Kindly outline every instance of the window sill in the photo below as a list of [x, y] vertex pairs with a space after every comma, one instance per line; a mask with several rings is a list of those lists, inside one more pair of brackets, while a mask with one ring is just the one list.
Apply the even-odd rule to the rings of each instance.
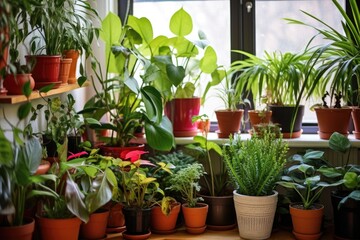
[[[315, 148], [327, 148], [328, 146], [328, 140], [324, 140], [320, 138], [318, 134], [303, 134], [299, 137], [301, 138], [288, 139], [284, 139], [288, 144], [289, 147], [294, 148], [301, 148], [305, 147], [306, 148], [310, 147]], [[228, 143], [229, 139], [225, 138], [227, 139], [218, 138], [216, 133], [212, 132], [208, 134], [208, 140], [221, 144]], [[177, 145], [183, 145], [193, 143], [193, 137], [177, 137], [176, 136], [175, 141]], [[360, 140], [355, 139], [354, 135], [352, 134], [351, 133], [348, 137], [351, 143], [352, 147], [359, 148], [360, 148]], [[242, 140], [245, 140], [250, 138], [250, 134], [248, 134], [242, 133], [240, 136]]]

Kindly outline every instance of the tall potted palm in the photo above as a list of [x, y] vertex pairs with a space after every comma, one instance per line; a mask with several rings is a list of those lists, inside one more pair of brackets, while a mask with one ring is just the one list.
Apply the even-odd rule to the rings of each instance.
[[[232, 63], [232, 71], [238, 72], [238, 80], [243, 83], [238, 85], [237, 91], [242, 91], [246, 90], [252, 93], [254, 97], [257, 101], [265, 101], [267, 105], [272, 112], [271, 118], [271, 122], [278, 124], [283, 134], [284, 138], [296, 138], [300, 136], [302, 131], [302, 119], [304, 112], [304, 106], [295, 107], [302, 88], [306, 92], [308, 89], [308, 84], [304, 83], [306, 78], [311, 78], [314, 71], [309, 67], [308, 60], [312, 54], [312, 50], [307, 47], [302, 51], [297, 53], [287, 52], [283, 53], [278, 51], [272, 52], [265, 52], [265, 57], [258, 57], [243, 51], [233, 51], [248, 57], [244, 60], [239, 60]], [[314, 89], [313, 93], [317, 93]]]
[[285, 164], [288, 147], [283, 141], [281, 137], [277, 139], [274, 133], [266, 132], [260, 137], [255, 134], [252, 138], [241, 142], [240, 137], [230, 138], [230, 143], [224, 146], [223, 151], [226, 166], [231, 179], [235, 187], [233, 194], [239, 233], [241, 238], [254, 239], [266, 239], [270, 237], [277, 204], [278, 192], [274, 190], [277, 181], [279, 180]]
[[[309, 18], [321, 24], [323, 28], [316, 27], [298, 20], [288, 19], [289, 22], [304, 25], [313, 28], [317, 31], [317, 35], [329, 41], [326, 45], [318, 47], [310, 61], [316, 70], [316, 76], [312, 79], [307, 79], [306, 83], [311, 90], [319, 86], [322, 94], [330, 101], [315, 108], [318, 119], [320, 138], [329, 139], [333, 132], [337, 132], [348, 135], [348, 126], [352, 111], [350, 108], [342, 106], [351, 103], [355, 103], [359, 104], [359, 71], [358, 67], [360, 60], [358, 55], [359, 47], [356, 39], [360, 37], [359, 22], [359, 7], [357, 1], [353, 0], [349, 1], [351, 15], [350, 16], [337, 0], [332, 1], [344, 19], [342, 25], [342, 32], [338, 31], [310, 13], [304, 12]], [[303, 95], [308, 99], [314, 92], [310, 91]], [[335, 126], [322, 125], [327, 122], [336, 122]], [[336, 115], [324, 116], [323, 118], [323, 113], [331, 113]], [[360, 130], [356, 125], [355, 133]], [[333, 121], [328, 121], [324, 119], [337, 119]], [[354, 108], [354, 116], [358, 110]], [[344, 105], [339, 101], [344, 99]], [[358, 117], [355, 117], [355, 122], [357, 122]]]

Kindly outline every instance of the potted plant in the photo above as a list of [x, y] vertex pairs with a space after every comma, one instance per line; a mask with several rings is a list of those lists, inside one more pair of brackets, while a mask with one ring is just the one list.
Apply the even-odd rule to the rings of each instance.
[[72, 176], [74, 180], [77, 184], [84, 197], [84, 203], [89, 214], [89, 218], [87, 222], [82, 222], [80, 229], [80, 237], [86, 239], [98, 239], [106, 236], [108, 218], [109, 216], [109, 210], [103, 207], [113, 198], [113, 192], [116, 192], [117, 182], [113, 172], [110, 167], [113, 165], [113, 159], [99, 154], [99, 149], [92, 149], [89, 141], [82, 144], [85, 150], [89, 152], [88, 156], [83, 157], [80, 154], [87, 154], [87, 152], [83, 152], [79, 154], [73, 154], [68, 158], [78, 157], [76, 161], [78, 162], [77, 171]]
[[[159, 195], [164, 196], [163, 190], [159, 188], [159, 184], [153, 175], [158, 171], [162, 170], [171, 173], [171, 172], [167, 165], [162, 163], [157, 163], [157, 165], [152, 164], [150, 161], [141, 159], [141, 155], [148, 153], [143, 151], [135, 150], [126, 153], [123, 159], [115, 159], [115, 165], [114, 172], [117, 178], [118, 186], [118, 193], [115, 197], [119, 198], [123, 205], [123, 213], [125, 217], [126, 230], [123, 234], [124, 238], [135, 235], [139, 235], [147, 239], [151, 234], [150, 230], [151, 208], [157, 201]], [[152, 172], [147, 166], [156, 167]], [[164, 213], [167, 209], [163, 209]]]
[[312, 55], [311, 49], [307, 47], [301, 52], [297, 53], [287, 52], [283, 53], [278, 51], [272, 52], [264, 52], [265, 56], [261, 58], [242, 51], [233, 51], [248, 57], [244, 60], [239, 60], [232, 63], [232, 71], [238, 72], [238, 79], [243, 83], [238, 85], [237, 91], [241, 91], [245, 90], [252, 93], [255, 99], [262, 101], [266, 98], [266, 104], [272, 112], [271, 118], [271, 122], [279, 124], [284, 138], [298, 138], [301, 134], [302, 117], [304, 109], [304, 105], [298, 106], [296, 105], [298, 97], [301, 93], [301, 89], [307, 90], [308, 85], [305, 84], [305, 78], [310, 78], [313, 74], [314, 70], [309, 67], [308, 60]]
[[235, 134], [235, 138], [230, 138], [230, 143], [223, 147], [224, 160], [230, 177], [235, 187], [233, 194], [239, 232], [241, 238], [265, 239], [270, 237], [277, 204], [278, 192], [274, 190], [276, 183], [280, 178], [286, 159], [288, 148], [281, 138], [276, 138], [275, 134], [267, 131], [263, 136], [259, 137], [255, 134], [249, 139], [242, 141]]
[[331, 192], [331, 200], [333, 209], [334, 225], [334, 233], [336, 237], [347, 239], [355, 239], [360, 236], [360, 232], [356, 224], [360, 221], [359, 215], [355, 213], [358, 212], [360, 207], [360, 183], [359, 181], [360, 169], [359, 165], [354, 162], [351, 162], [349, 150], [351, 146], [349, 139], [340, 133], [334, 132], [329, 139], [329, 148], [342, 155], [338, 158], [341, 164], [337, 164], [333, 166], [329, 164], [318, 169], [330, 182], [339, 184], [336, 190]]
[[[165, 107], [165, 114], [171, 121], [174, 127], [173, 131], [175, 136], [180, 137], [197, 135], [198, 131], [196, 125], [192, 121], [193, 116], [199, 115], [201, 100], [197, 92], [199, 83], [205, 81], [206, 74], [211, 74], [217, 72], [217, 56], [215, 50], [209, 45], [205, 35], [202, 31], [198, 33], [199, 39], [192, 42], [186, 37], [192, 33], [192, 17], [182, 8], [173, 13], [169, 23], [170, 30], [174, 36], [167, 37], [162, 35], [156, 37], [148, 36], [150, 41], [148, 48], [150, 63], [144, 72], [145, 79], [149, 81], [153, 81], [154, 86], [160, 91], [166, 104]], [[156, 75], [148, 73], [157, 73]]]
[[[167, 118], [162, 116], [163, 112], [163, 106], [160, 93], [152, 86], [147, 82], [140, 79], [136, 80], [136, 69], [142, 67], [142, 56], [137, 48], [138, 41], [133, 38], [133, 34], [137, 34], [136, 29], [126, 24], [122, 25], [119, 17], [113, 13], [109, 13], [102, 23], [102, 30], [100, 36], [105, 41], [106, 47], [105, 51], [107, 60], [105, 78], [99, 73], [100, 67], [96, 71], [96, 80], [93, 80], [93, 86], [96, 94], [85, 105], [81, 113], [87, 116], [92, 116], [99, 121], [103, 116], [108, 116], [108, 121], [103, 122], [100, 126], [96, 126], [95, 129], [102, 130], [106, 129], [110, 132], [108, 137], [103, 139], [105, 147], [116, 147], [117, 152], [111, 153], [114, 156], [120, 157], [119, 153], [125, 147], [131, 147], [131, 142], [134, 138], [135, 130], [140, 126], [144, 126], [147, 143], [150, 147], [159, 150], [170, 150], [174, 145], [174, 141], [171, 124]], [[102, 151], [110, 152], [109, 148], [102, 148]], [[109, 73], [116, 73], [115, 77], [110, 77]]]
[[198, 163], [194, 163], [188, 165], [172, 175], [172, 177], [170, 180], [171, 185], [170, 185], [169, 189], [176, 191], [180, 193], [184, 202], [182, 205], [182, 211], [184, 218], [185, 223], [186, 231], [193, 234], [200, 234], [204, 232], [206, 228], [206, 219], [208, 210], [208, 206], [206, 203], [202, 203], [198, 202], [203, 199], [196, 194], [200, 191], [200, 186], [199, 182], [200, 178], [205, 174], [204, 169], [202, 164]]
[[176, 231], [176, 225], [179, 213], [180, 213], [181, 207], [181, 203], [176, 201], [176, 199], [172, 197], [167, 196], [160, 199], [162, 200], [155, 203], [157, 204], [153, 206], [151, 210], [151, 231], [155, 233], [162, 234], [168, 234], [172, 233]]
[[222, 148], [216, 143], [208, 140], [207, 136], [207, 132], [205, 132], [205, 136], [193, 136], [194, 143], [185, 146], [190, 150], [188, 154], [192, 155], [201, 163], [202, 163], [207, 174], [203, 176], [200, 182], [201, 186], [201, 190], [200, 195], [208, 206], [208, 211], [206, 223], [208, 229], [217, 230], [233, 229], [236, 225], [236, 218], [233, 198], [232, 193], [234, 188], [231, 184], [223, 159]]
[[324, 210], [324, 205], [319, 203], [318, 201], [324, 189], [327, 187], [339, 185], [339, 183], [332, 184], [322, 180], [321, 175], [318, 169], [326, 164], [323, 157], [324, 152], [320, 151], [309, 150], [303, 155], [296, 154], [289, 158], [288, 166], [287, 166], [281, 179], [278, 183], [279, 185], [293, 190], [300, 198], [302, 202], [291, 203], [289, 207], [293, 225], [293, 233], [296, 238], [302, 239], [310, 236], [313, 239], [318, 239], [322, 236], [321, 229]]
[[[5, 118], [12, 131], [12, 142], [6, 138], [5, 133], [2, 127], [0, 129], [0, 141], [2, 144], [0, 158], [0, 184], [2, 191], [0, 198], [0, 233], [3, 238], [10, 239], [26, 239], [31, 240], [35, 227], [35, 222], [34, 218], [25, 216], [27, 203], [32, 197], [33, 184], [41, 182], [41, 177], [34, 175], [40, 164], [42, 151], [39, 139], [33, 136], [29, 135], [21, 127], [22, 122], [27, 116], [31, 107], [31, 103], [27, 102], [19, 106], [18, 113], [19, 121], [15, 124], [11, 123]], [[24, 88], [27, 98], [32, 93], [28, 83]]]
[[[359, 62], [358, 52], [359, 48], [353, 40], [359, 37], [359, 29], [356, 27], [359, 22], [359, 8], [356, 1], [352, 0], [349, 3], [351, 15], [349, 15], [337, 0], [332, 1], [344, 19], [341, 25], [343, 31], [338, 31], [310, 13], [304, 12], [309, 18], [321, 24], [323, 28], [316, 27], [310, 24], [288, 18], [288, 22], [304, 25], [315, 29], [317, 33], [316, 35], [328, 40], [327, 45], [318, 46], [311, 60], [311, 64], [316, 68], [316, 73], [314, 79], [307, 79], [306, 83], [313, 89], [318, 86], [324, 96], [323, 99], [328, 95], [330, 99], [326, 105], [316, 107], [315, 109], [318, 120], [320, 138], [328, 140], [333, 132], [337, 132], [348, 135], [348, 126], [352, 111], [349, 107], [345, 107], [340, 103], [340, 99], [344, 100], [345, 104], [350, 103], [359, 103], [359, 71], [357, 67]], [[304, 95], [307, 100], [314, 92], [310, 91]], [[335, 126], [327, 125], [330, 122], [336, 122]], [[326, 121], [323, 119], [334, 119], [334, 121]], [[323, 114], [332, 114], [328, 115], [323, 116]]]
[[[238, 91], [238, 86], [242, 82], [238, 79], [233, 79], [234, 72], [228, 72], [224, 69], [219, 69], [214, 73], [212, 75], [212, 81], [208, 83], [206, 89], [210, 89], [210, 86], [215, 86], [219, 84], [219, 80], [222, 87], [218, 88], [218, 97], [223, 101], [225, 105], [225, 109], [220, 109], [215, 111], [216, 117], [218, 121], [218, 125], [219, 129], [217, 132], [218, 138], [229, 138], [230, 134], [234, 134], [239, 133], [241, 126], [242, 119], [244, 111], [243, 109], [238, 109], [239, 105], [246, 103], [251, 104], [248, 100], [243, 100], [243, 95], [242, 91]], [[205, 98], [206, 90], [204, 96]]]

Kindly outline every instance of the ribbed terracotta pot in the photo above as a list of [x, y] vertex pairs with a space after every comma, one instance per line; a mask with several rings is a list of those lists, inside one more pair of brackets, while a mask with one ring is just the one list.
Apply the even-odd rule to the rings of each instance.
[[6, 240], [32, 240], [32, 236], [35, 228], [35, 222], [33, 218], [26, 217], [25, 219], [24, 217], [24, 224], [20, 226], [2, 227], [1, 225], [0, 230], [0, 238]]
[[66, 59], [67, 58], [71, 58], [72, 60], [72, 61], [69, 72], [68, 81], [69, 84], [73, 84], [77, 82], [76, 74], [77, 72], [77, 64], [80, 53], [78, 50], [67, 50], [63, 53]]
[[60, 62], [59, 80], [59, 82], [60, 80], [62, 85], [67, 85], [68, 83], [69, 73], [72, 61], [72, 59], [70, 58], [62, 58]]
[[228, 138], [231, 134], [240, 133], [241, 122], [244, 111], [244, 110], [240, 109], [235, 111], [225, 110], [219, 110], [215, 111], [216, 117], [218, 121], [218, 125], [219, 129], [217, 132], [219, 138]]
[[28, 73], [20, 74], [22, 73], [17, 73], [16, 75], [14, 74], [10, 74], [6, 75], [3, 85], [8, 91], [7, 95], [23, 95], [22, 89], [25, 84], [25, 83], [30, 82], [30, 88], [33, 89], [34, 89], [35, 85], [35, 82], [32, 76], [32, 74]]
[[61, 56], [59, 55], [47, 56], [49, 55], [28, 55], [27, 54], [26, 59], [28, 63], [35, 63], [34, 67], [32, 71], [32, 75], [35, 81], [35, 88], [37, 89], [40, 87], [53, 83], [57, 84], [59, 81], [60, 62]]
[[350, 108], [315, 108], [318, 123], [319, 131], [319, 135], [321, 139], [324, 139], [328, 140], [332, 134], [332, 133], [337, 132], [342, 134], [346, 136], [348, 135], [348, 129], [350, 121], [352, 109]]

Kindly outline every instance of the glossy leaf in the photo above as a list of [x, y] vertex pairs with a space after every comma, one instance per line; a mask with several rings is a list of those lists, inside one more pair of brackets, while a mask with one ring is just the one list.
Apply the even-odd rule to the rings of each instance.
[[85, 198], [84, 194], [81, 192], [78, 186], [68, 174], [66, 181], [65, 198], [67, 205], [67, 206], [71, 213], [80, 218], [83, 222], [87, 223], [89, 219], [89, 214], [87, 210], [86, 206], [84, 202]]

